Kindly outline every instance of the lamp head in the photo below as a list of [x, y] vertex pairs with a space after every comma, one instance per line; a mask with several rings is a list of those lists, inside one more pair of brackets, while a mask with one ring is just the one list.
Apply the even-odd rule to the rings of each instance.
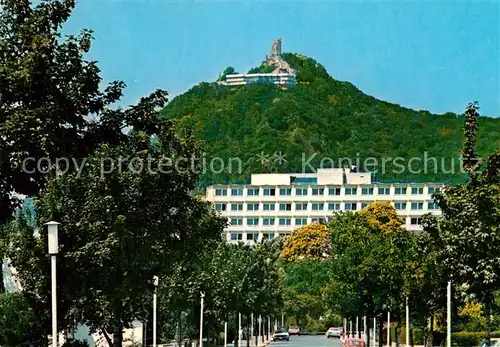
[[153, 276], [153, 283], [155, 287], [157, 287], [159, 283], [159, 279], [158, 276]]
[[53, 221], [49, 221], [51, 222], [46, 223], [48, 231], [48, 250], [50, 255], [54, 255], [58, 253], [58, 227], [60, 223]]

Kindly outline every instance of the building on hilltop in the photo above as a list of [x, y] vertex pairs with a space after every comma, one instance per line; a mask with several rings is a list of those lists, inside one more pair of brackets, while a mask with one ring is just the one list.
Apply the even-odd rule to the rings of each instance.
[[295, 70], [291, 68], [289, 64], [281, 58], [282, 40], [279, 38], [273, 42], [270, 56], [266, 56], [265, 65], [274, 67], [273, 71], [269, 73], [230, 74], [226, 75], [224, 81], [218, 81], [219, 85], [236, 86], [258, 83], [263, 84], [267, 83], [278, 85], [296, 85], [296, 74]]
[[279, 173], [265, 174], [252, 174], [250, 184], [213, 185], [207, 188], [206, 200], [212, 203], [222, 216], [228, 219], [229, 224], [221, 238], [228, 241], [252, 243], [290, 234], [296, 228], [315, 222], [328, 222], [337, 211], [358, 211], [375, 201], [389, 201], [403, 220], [405, 229], [416, 231], [421, 230], [422, 215], [429, 213], [441, 215], [439, 208], [430, 196], [445, 185], [436, 183], [382, 183], [372, 182], [372, 174], [349, 169], [319, 169], [316, 173], [284, 174]]

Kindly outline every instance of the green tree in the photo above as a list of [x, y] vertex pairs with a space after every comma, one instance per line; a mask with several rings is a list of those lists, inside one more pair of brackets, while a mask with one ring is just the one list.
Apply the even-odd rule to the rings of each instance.
[[477, 103], [472, 103], [467, 108], [465, 114], [464, 129], [465, 137], [463, 153], [464, 161], [464, 167], [469, 177], [468, 181], [462, 185], [446, 187], [443, 191], [435, 194], [435, 198], [442, 211], [442, 217], [429, 217], [424, 227], [428, 232], [438, 235], [442, 245], [441, 260], [448, 270], [450, 275], [449, 279], [456, 283], [465, 282], [470, 290], [484, 306], [486, 321], [486, 340], [490, 341], [490, 332], [489, 319], [494, 298], [492, 293], [500, 287], [500, 235], [498, 227], [500, 222], [500, 150], [489, 156], [486, 165], [482, 165], [476, 154], [477, 131], [479, 114]]
[[[15, 232], [12, 236], [12, 248], [9, 254], [13, 265], [18, 271], [21, 284], [27, 293], [39, 299], [40, 312], [49, 308], [49, 271], [46, 252], [47, 235], [42, 224], [50, 220], [62, 222], [59, 235], [60, 251], [58, 262], [60, 329], [66, 329], [76, 321], [88, 325], [92, 331], [101, 331], [111, 344], [111, 333], [114, 346], [121, 346], [122, 330], [135, 319], [143, 319], [147, 316], [153, 288], [152, 281], [154, 275], [161, 277], [168, 275], [173, 264], [186, 259], [186, 253], [195, 258], [195, 249], [205, 240], [219, 239], [224, 224], [207, 205], [190, 194], [198, 177], [188, 161], [178, 158], [190, 158], [199, 152], [198, 145], [190, 139], [180, 140], [169, 121], [157, 121], [156, 109], [166, 101], [161, 93], [156, 98], [141, 100], [140, 107], [143, 119], [150, 120], [149, 126], [142, 129], [133, 128], [127, 142], [117, 147], [103, 146], [88, 157], [83, 170], [58, 176], [49, 182], [38, 200], [34, 225], [30, 225], [21, 215], [18, 219]], [[33, 235], [36, 227], [40, 232], [39, 237]], [[167, 163], [178, 163], [174, 170]], [[150, 141], [153, 134], [157, 140]]]
[[[99, 87], [102, 81], [96, 61], [86, 61], [85, 56], [91, 48], [92, 33], [86, 29], [77, 35], [62, 36], [61, 27], [68, 20], [75, 5], [75, 0], [43, 0], [34, 5], [28, 0], [2, 0], [0, 7], [0, 224], [7, 222], [22, 202], [18, 194], [34, 197], [43, 189], [49, 176], [44, 173], [51, 171], [75, 171], [87, 155], [104, 143], [115, 146], [126, 138], [123, 129], [129, 125], [139, 129], [150, 126], [147, 121], [143, 103], [123, 109], [115, 109], [111, 106], [120, 99], [125, 83], [117, 81], [112, 82], [103, 89]], [[0, 260], [5, 257], [1, 246], [5, 241], [0, 233]], [[163, 92], [157, 92], [149, 98], [163, 98]], [[3, 292], [3, 280], [0, 272], [0, 292]], [[61, 159], [57, 166], [56, 159]], [[163, 107], [164, 103], [156, 105]]]
[[[383, 314], [390, 310], [393, 320], [399, 320], [401, 311], [405, 301], [403, 293], [404, 283], [404, 272], [408, 262], [407, 253], [411, 246], [412, 234], [401, 228], [401, 221], [390, 217], [395, 215], [393, 207], [389, 208], [384, 203], [374, 203], [360, 213], [342, 213], [335, 215], [329, 226], [332, 236], [332, 281], [328, 292], [331, 306], [335, 311], [345, 317], [364, 316], [379, 317], [379, 331], [383, 331]], [[379, 343], [382, 343], [382, 335], [379, 335]]]
[[11, 293], [13, 294], [2, 293], [0, 296], [0, 345], [7, 347], [16, 347], [21, 346], [36, 345], [40, 344], [37, 333], [39, 330], [36, 315], [23, 295], [19, 293]]

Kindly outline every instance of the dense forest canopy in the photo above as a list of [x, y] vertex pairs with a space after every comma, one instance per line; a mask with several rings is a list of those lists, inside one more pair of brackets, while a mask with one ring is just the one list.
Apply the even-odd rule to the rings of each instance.
[[[377, 170], [376, 179], [383, 182], [421, 182], [430, 181], [446, 183], [462, 182], [466, 176], [460, 171], [460, 151], [462, 140], [463, 115], [448, 113], [438, 115], [422, 110], [418, 111], [380, 100], [365, 94], [349, 82], [338, 81], [331, 77], [323, 66], [313, 59], [297, 54], [286, 53], [281, 56], [297, 71], [298, 85], [287, 87], [259, 84], [235, 87], [222, 86], [215, 83], [201, 83], [171, 101], [162, 112], [163, 116], [176, 121], [180, 129], [190, 126], [196, 138], [204, 141], [206, 145], [206, 172], [202, 177], [201, 186], [214, 183], [245, 182], [253, 172], [295, 172], [310, 171], [312, 167], [338, 167], [349, 162], [340, 159], [351, 158], [353, 164], [360, 164], [361, 169]], [[500, 147], [500, 119], [480, 117], [478, 154], [483, 157]], [[265, 64], [250, 71], [264, 72]]]

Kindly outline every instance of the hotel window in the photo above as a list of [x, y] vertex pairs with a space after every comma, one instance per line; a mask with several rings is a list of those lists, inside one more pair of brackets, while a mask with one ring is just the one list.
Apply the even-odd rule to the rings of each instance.
[[261, 239], [265, 240], [268, 240], [269, 238], [269, 233], [263, 233], [263, 238]]
[[280, 203], [279, 208], [280, 211], [291, 211], [291, 208], [292, 204], [290, 203]]
[[339, 188], [329, 188], [329, 195], [340, 195], [341, 191], [341, 189]]
[[422, 195], [423, 193], [423, 187], [412, 187], [412, 195]]
[[423, 208], [423, 202], [412, 202], [411, 205], [411, 209], [414, 210], [422, 210]]
[[276, 195], [276, 191], [275, 188], [265, 188], [264, 191], [264, 196], [274, 196]]
[[357, 193], [357, 188], [347, 188], [346, 186], [345, 191], [345, 195], [356, 195]]
[[428, 194], [432, 194], [436, 192], [439, 192], [440, 190], [440, 188], [430, 187], [428, 189]]
[[291, 225], [291, 218], [280, 218], [279, 221], [279, 225], [282, 226], [287, 226]]
[[247, 218], [247, 225], [250, 226], [257, 226], [259, 223], [259, 218], [253, 217], [249, 217], [251, 218]]
[[428, 209], [431, 210], [438, 210], [439, 208], [439, 206], [434, 202], [428, 202]]
[[367, 202], [361, 202], [361, 209], [367, 208], [366, 207], [370, 204]]
[[346, 202], [345, 205], [345, 210], [348, 211], [353, 211], [357, 210], [357, 203], [355, 202]]
[[306, 188], [296, 188], [296, 195], [299, 196], [307, 196], [308, 194], [308, 189]]
[[275, 238], [275, 233], [269, 233], [269, 239], [272, 240]]
[[280, 195], [283, 196], [290, 196], [291, 194], [292, 189], [290, 188], [280, 188]]
[[398, 210], [406, 210], [407, 206], [407, 203], [405, 202], [395, 202], [395, 209]]
[[217, 203], [215, 206], [217, 211], [226, 211], [227, 207], [227, 204], [225, 203]]
[[231, 222], [230, 220], [231, 225], [235, 226], [236, 225], [243, 225], [243, 219], [241, 218], [231, 218]]
[[263, 218], [263, 225], [266, 226], [274, 225], [275, 223], [275, 218]]
[[305, 203], [296, 203], [295, 206], [295, 210], [298, 211], [306, 211], [307, 209], [307, 205], [309, 204]]
[[397, 210], [406, 210], [407, 206], [407, 203], [405, 202], [394, 202], [394, 208]]
[[325, 223], [325, 219], [321, 217], [314, 217], [316, 218], [312, 218], [312, 223]]
[[232, 189], [231, 190], [231, 195], [234, 196], [243, 196], [243, 189], [241, 188], [234, 188]]
[[332, 211], [335, 210], [335, 211], [340, 210], [340, 202], [329, 202], [328, 205], [328, 210]]
[[422, 221], [422, 218], [411, 218], [410, 222], [412, 226], [413, 225], [421, 225]]
[[312, 209], [313, 211], [317, 211], [324, 210], [324, 203], [312, 203]]
[[248, 196], [258, 196], [259, 194], [259, 188], [248, 188], [247, 193]]
[[312, 195], [324, 195], [324, 188], [313, 188], [312, 191]]
[[407, 193], [407, 188], [405, 187], [396, 187], [395, 190], [395, 194], [398, 195], [406, 195]]
[[264, 203], [263, 206], [263, 210], [266, 211], [274, 211], [275, 209], [275, 204], [273, 203]]
[[386, 187], [379, 187], [378, 190], [378, 194], [381, 195], [390, 195], [390, 188]]
[[362, 188], [362, 195], [373, 195], [374, 190], [373, 188], [369, 188], [365, 187], [366, 188]]
[[234, 241], [238, 240], [238, 235], [240, 234], [236, 233], [231, 233], [231, 241]]
[[216, 196], [227, 196], [227, 189], [216, 189]]
[[242, 211], [243, 209], [243, 203], [232, 203], [231, 206], [231, 210], [234, 211]]
[[246, 239], [247, 241], [251, 241], [254, 240], [254, 234], [252, 233], [247, 233], [246, 235]]
[[298, 226], [302, 226], [307, 225], [307, 218], [305, 217], [299, 217], [295, 219], [295, 225]]
[[247, 210], [250, 211], [258, 211], [259, 209], [259, 203], [247, 203]]

